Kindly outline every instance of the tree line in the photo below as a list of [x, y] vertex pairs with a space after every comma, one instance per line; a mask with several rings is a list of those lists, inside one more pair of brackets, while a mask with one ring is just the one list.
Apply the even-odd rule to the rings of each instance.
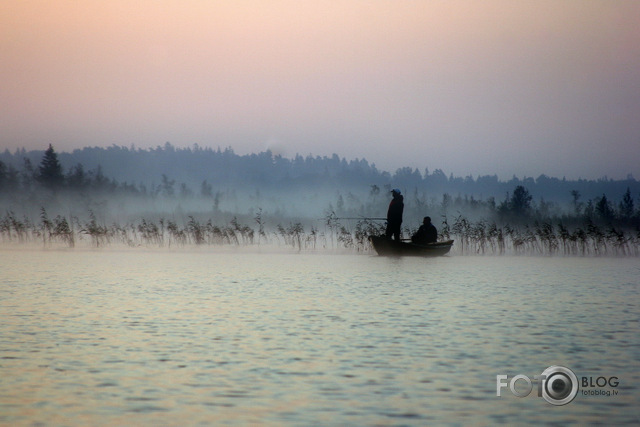
[[[443, 236], [454, 235], [468, 248], [476, 247], [481, 252], [492, 246], [498, 253], [509, 241], [514, 252], [532, 244], [531, 252], [546, 247], [548, 252], [560, 247], [567, 253], [588, 253], [587, 248], [597, 248], [599, 244], [584, 245], [586, 235], [593, 241], [608, 242], [607, 248], [622, 248], [619, 253], [633, 253], [634, 242], [640, 238], [640, 220], [640, 184], [630, 176], [627, 180], [569, 181], [546, 178], [500, 181], [491, 177], [465, 178], [448, 177], [440, 170], [422, 173], [401, 168], [394, 175], [379, 171], [365, 160], [348, 162], [335, 156], [331, 158], [284, 159], [269, 152], [246, 156], [235, 155], [231, 150], [177, 149], [169, 145], [152, 151], [117, 148], [79, 150], [97, 155], [116, 150], [124, 171], [132, 167], [126, 158], [155, 159], [159, 163], [142, 165], [137, 169], [148, 170], [158, 167], [161, 172], [157, 184], [120, 182], [104, 173], [100, 163], [90, 169], [79, 163], [66, 168], [51, 144], [34, 161], [25, 155], [21, 168], [0, 159], [0, 206], [5, 213], [2, 225], [5, 240], [16, 241], [22, 230], [32, 229], [31, 235], [45, 235], [54, 241], [61, 238], [76, 240], [87, 230], [90, 236], [114, 236], [131, 229], [132, 236], [124, 241], [143, 243], [166, 241], [183, 242], [216, 242], [251, 241], [247, 236], [267, 236], [271, 231], [284, 239], [289, 230], [303, 242], [316, 241], [318, 225], [313, 220], [331, 224], [331, 233], [324, 234], [326, 240], [366, 246], [366, 241], [355, 225], [348, 222], [338, 226], [337, 219], [347, 217], [379, 217], [385, 215], [391, 188], [402, 188], [405, 198], [405, 216], [403, 234], [408, 237], [426, 215], [430, 215]], [[194, 155], [205, 158], [222, 158], [233, 166], [235, 176], [247, 175], [244, 182], [219, 177], [214, 173], [193, 175], [202, 180], [196, 189], [168, 174], [171, 168], [164, 166], [194, 159]], [[141, 213], [133, 213], [126, 225], [113, 227], [112, 214], [123, 195], [131, 200], [147, 202]], [[308, 197], [302, 204], [316, 203], [306, 216], [294, 215], [283, 206], [295, 199], [289, 196], [296, 191]], [[439, 191], [435, 189], [472, 189], [489, 183], [498, 184], [499, 196], [479, 196], [473, 193]], [[561, 203], [543, 193], [535, 195], [531, 188], [539, 189], [563, 181], [564, 195]], [[242, 232], [231, 222], [240, 218], [249, 222], [259, 212], [259, 228], [249, 227]], [[149, 229], [153, 224], [161, 237], [149, 240]], [[233, 198], [243, 196], [249, 201], [241, 207]], [[281, 202], [280, 207], [269, 207], [271, 198]], [[220, 166], [220, 162], [209, 164], [212, 171]], [[611, 193], [595, 193], [603, 189], [616, 190]], [[240, 238], [234, 238], [229, 230], [239, 233]], [[321, 187], [329, 190], [323, 193], [316, 191]], [[189, 200], [205, 202], [189, 205]], [[374, 229], [368, 224], [365, 228], [370, 232]], [[260, 179], [250, 180], [257, 173]]]
[[[541, 197], [551, 202], [565, 202], [571, 191], [577, 191], [585, 201], [606, 194], [613, 198], [621, 197], [628, 187], [635, 198], [640, 194], [640, 183], [630, 175], [625, 179], [615, 180], [604, 177], [596, 180], [555, 178], [544, 175], [501, 180], [495, 175], [455, 177], [438, 168], [432, 170], [403, 167], [392, 173], [381, 170], [363, 158], [348, 161], [335, 154], [331, 156], [295, 156], [289, 159], [268, 151], [244, 155], [235, 154], [231, 148], [217, 149], [199, 147], [177, 148], [168, 143], [152, 149], [137, 149], [133, 146], [87, 147], [69, 152], [55, 153], [52, 146], [44, 150], [17, 150], [12, 153], [6, 150], [0, 154], [0, 188], [6, 191], [24, 191], [46, 182], [71, 188], [88, 188], [113, 191], [130, 192], [146, 195], [208, 196], [213, 192], [228, 188], [247, 190], [258, 188], [262, 191], [281, 190], [306, 190], [310, 188], [335, 188], [340, 189], [365, 188], [373, 184], [383, 187], [401, 188], [405, 193], [425, 189], [431, 194], [472, 195], [477, 198], [487, 199], [493, 197], [498, 200], [518, 186], [524, 186], [536, 200]], [[55, 162], [47, 168], [53, 175], [47, 177], [41, 174], [43, 157], [53, 160], [54, 155], [61, 168], [55, 171]]]
[[0, 194], [8, 194], [14, 192], [31, 192], [39, 190], [45, 190], [54, 192], [66, 190], [74, 191], [88, 189], [117, 191], [139, 193], [139, 188], [126, 182], [120, 183], [113, 178], [107, 178], [99, 165], [94, 169], [87, 171], [83, 165], [79, 163], [65, 171], [52, 144], [43, 153], [39, 164], [35, 167], [29, 157], [24, 157], [22, 167], [18, 168], [12, 164], [8, 164], [0, 160]]

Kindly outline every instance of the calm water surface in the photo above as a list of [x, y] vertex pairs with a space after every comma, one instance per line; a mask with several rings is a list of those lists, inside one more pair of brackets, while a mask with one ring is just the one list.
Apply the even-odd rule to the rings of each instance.
[[[0, 251], [0, 425], [400, 425], [586, 424], [622, 424], [640, 421], [640, 264], [637, 259], [450, 256], [435, 259], [397, 258], [357, 255], [215, 251], [181, 251], [108, 250], [100, 251]], [[515, 397], [507, 387], [496, 397], [496, 374], [537, 376], [550, 365], [568, 366], [579, 377], [619, 377], [619, 386], [582, 387], [572, 403], [556, 407], [537, 396], [537, 381], [529, 397]], [[526, 382], [518, 381], [516, 391], [526, 390]]]

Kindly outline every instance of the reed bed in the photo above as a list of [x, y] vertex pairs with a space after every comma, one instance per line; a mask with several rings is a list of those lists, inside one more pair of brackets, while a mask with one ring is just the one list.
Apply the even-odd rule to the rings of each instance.
[[455, 239], [454, 252], [460, 254], [485, 254], [500, 255], [507, 254], [530, 255], [598, 256], [640, 256], [640, 229], [622, 229], [609, 225], [597, 224], [588, 218], [583, 225], [569, 227], [561, 222], [541, 221], [535, 220], [530, 224], [509, 224], [499, 225], [495, 222], [482, 220], [471, 222], [459, 215], [450, 227], [447, 223], [443, 231], [444, 237]]
[[[367, 236], [383, 234], [384, 223], [365, 219], [350, 221], [341, 220], [333, 212], [314, 224], [295, 223], [268, 225], [260, 210], [249, 224], [243, 224], [235, 217], [223, 224], [217, 224], [211, 219], [201, 220], [192, 215], [181, 221], [163, 218], [155, 220], [140, 218], [137, 222], [123, 224], [99, 222], [92, 210], [88, 212], [87, 219], [81, 220], [75, 216], [50, 218], [43, 207], [37, 222], [22, 218], [9, 211], [0, 218], [0, 242], [6, 245], [18, 245], [40, 243], [45, 247], [75, 247], [79, 245], [98, 248], [110, 245], [124, 245], [130, 247], [165, 247], [170, 248], [192, 246], [255, 246], [266, 245], [290, 247], [299, 251], [328, 250], [345, 250], [360, 253], [374, 253]], [[567, 225], [562, 222], [534, 221], [530, 224], [499, 224], [494, 221], [482, 220], [472, 221], [459, 214], [451, 223], [443, 216], [439, 232], [440, 240], [455, 239], [451, 255], [535, 255], [586, 256], [628, 256], [635, 257], [640, 255], [640, 229], [623, 229], [586, 220], [580, 225]], [[402, 232], [408, 238], [416, 230], [406, 227]]]

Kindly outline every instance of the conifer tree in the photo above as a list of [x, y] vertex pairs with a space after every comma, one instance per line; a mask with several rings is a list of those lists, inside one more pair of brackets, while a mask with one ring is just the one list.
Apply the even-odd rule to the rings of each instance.
[[602, 198], [595, 204], [595, 210], [603, 220], [610, 221], [614, 218], [614, 212], [610, 202], [608, 201], [607, 196], [603, 194]]
[[515, 189], [510, 201], [509, 205], [510, 205], [511, 212], [517, 215], [527, 215], [531, 209], [531, 205], [532, 197], [524, 186], [519, 185]]
[[619, 207], [620, 215], [622, 219], [631, 219], [633, 215], [634, 211], [634, 204], [630, 189], [628, 186]]
[[0, 162], [0, 190], [2, 190], [4, 186], [5, 187], [7, 179], [7, 169], [5, 165], [1, 160]]
[[38, 180], [45, 186], [49, 188], [57, 188], [61, 186], [64, 180], [64, 178], [61, 165], [58, 159], [57, 154], [50, 143], [48, 148], [45, 152], [42, 160], [39, 166]]

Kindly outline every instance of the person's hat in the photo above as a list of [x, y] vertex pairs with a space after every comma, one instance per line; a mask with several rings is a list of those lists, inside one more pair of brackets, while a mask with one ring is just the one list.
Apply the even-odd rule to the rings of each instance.
[[396, 189], [398, 188], [391, 190], [392, 193], [401, 194], [401, 193], [400, 189]]

